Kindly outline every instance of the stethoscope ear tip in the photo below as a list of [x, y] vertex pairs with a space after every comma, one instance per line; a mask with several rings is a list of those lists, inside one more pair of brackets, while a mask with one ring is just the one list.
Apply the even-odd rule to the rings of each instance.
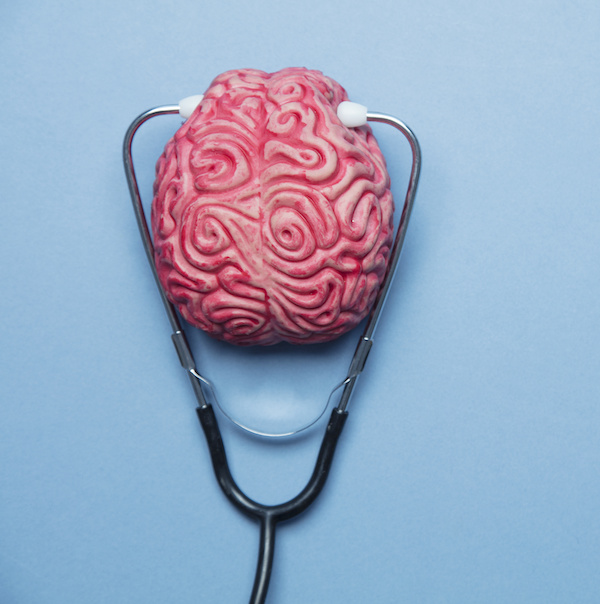
[[[366, 106], [352, 101], [343, 101], [338, 105], [337, 112], [337, 116], [344, 125], [349, 128], [361, 127], [367, 123], [367, 114], [368, 110]], [[203, 94], [187, 96], [178, 103], [180, 116], [184, 119], [188, 119], [202, 101], [204, 97]]]
[[367, 123], [367, 107], [358, 103], [347, 101], [342, 101], [338, 106], [337, 111], [337, 115], [341, 122], [347, 127], [351, 128], [363, 126]]
[[183, 119], [187, 119], [191, 116], [194, 111], [202, 101], [205, 96], [201, 94], [199, 95], [194, 95], [186, 97], [179, 101], [179, 114]]

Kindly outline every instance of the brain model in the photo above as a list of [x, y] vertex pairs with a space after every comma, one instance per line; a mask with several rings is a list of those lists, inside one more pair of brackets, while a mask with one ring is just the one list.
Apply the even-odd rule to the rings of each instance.
[[187, 321], [217, 338], [239, 345], [270, 345], [278, 342], [311, 343], [329, 341], [356, 326], [368, 313], [384, 277], [391, 244], [393, 204], [385, 162], [368, 125], [350, 130], [337, 119], [336, 108], [348, 96], [339, 84], [318, 72], [292, 67], [272, 74], [254, 70], [229, 71], [215, 78], [199, 106], [168, 143], [157, 164], [152, 215], [155, 257], [159, 278], [169, 298]]

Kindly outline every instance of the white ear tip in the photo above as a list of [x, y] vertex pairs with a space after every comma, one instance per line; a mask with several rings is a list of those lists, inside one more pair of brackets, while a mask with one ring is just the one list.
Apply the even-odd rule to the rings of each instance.
[[204, 95], [194, 95], [182, 99], [179, 103], [179, 112], [181, 116], [185, 119], [189, 118], [193, 112], [203, 99]]
[[367, 107], [360, 104], [349, 101], [343, 101], [338, 105], [337, 112], [338, 117], [345, 126], [351, 128], [361, 126], [367, 123]]

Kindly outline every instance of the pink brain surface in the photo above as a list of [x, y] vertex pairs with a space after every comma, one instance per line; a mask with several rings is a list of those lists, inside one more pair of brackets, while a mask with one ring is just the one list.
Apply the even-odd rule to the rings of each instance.
[[199, 106], [169, 141], [157, 164], [152, 211], [152, 224], [157, 272], [167, 295], [187, 321], [216, 338], [240, 345], [269, 345], [284, 341], [297, 344], [329, 341], [353, 328], [368, 314], [384, 277], [393, 237], [393, 203], [385, 162], [369, 126], [349, 129], [337, 119], [337, 105], [348, 98], [343, 87], [319, 72], [300, 68], [290, 68], [271, 74], [255, 70], [227, 71], [212, 82]]

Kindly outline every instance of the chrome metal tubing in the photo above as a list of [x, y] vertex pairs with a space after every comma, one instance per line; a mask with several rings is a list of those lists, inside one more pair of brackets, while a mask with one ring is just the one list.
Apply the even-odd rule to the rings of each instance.
[[390, 289], [397, 267], [413, 207], [420, 174], [422, 160], [419, 142], [410, 128], [400, 120], [390, 115], [368, 111], [366, 119], [370, 122], [378, 122], [391, 125], [401, 132], [408, 140], [412, 153], [412, 164], [409, 182], [397, 232], [388, 263], [387, 272], [364, 330], [359, 341], [350, 365], [341, 397], [337, 407], [340, 411], [345, 411], [347, 407], [358, 378], [364, 367], [373, 342], [372, 338]]
[[[346, 410], [358, 377], [363, 370], [373, 343], [373, 336], [395, 274], [406, 234], [417, 190], [421, 166], [421, 154], [419, 142], [411, 129], [399, 119], [383, 113], [367, 112], [367, 121], [384, 123], [393, 126], [403, 134], [409, 143], [413, 156], [410, 178], [399, 224], [388, 263], [387, 272], [364, 330], [359, 340], [343, 385], [342, 395], [336, 408], [341, 411]], [[124, 166], [136, 217], [146, 254], [173, 331], [172, 338], [183, 367], [187, 370], [195, 393], [202, 407], [207, 404], [200, 383], [193, 356], [176, 312], [159, 280], [154, 260], [154, 248], [145, 215], [135, 174], [132, 157], [132, 143], [134, 135], [141, 125], [151, 118], [160, 115], [180, 113], [178, 104], [153, 108], [143, 113], [132, 122], [125, 136], [123, 148]], [[239, 426], [251, 433], [255, 431], [235, 422]], [[310, 422], [304, 427], [308, 427], [315, 422]]]
[[207, 403], [200, 382], [197, 377], [194, 358], [186, 338], [175, 309], [168, 299], [165, 291], [160, 282], [154, 260], [154, 247], [145, 214], [133, 164], [132, 149], [133, 138], [140, 126], [150, 119], [160, 115], [179, 114], [179, 105], [169, 105], [153, 108], [139, 115], [130, 125], [125, 135], [123, 145], [123, 156], [125, 172], [139, 231], [141, 236], [146, 255], [172, 329], [172, 339], [181, 363], [188, 373], [192, 388], [201, 407], [206, 407]]

